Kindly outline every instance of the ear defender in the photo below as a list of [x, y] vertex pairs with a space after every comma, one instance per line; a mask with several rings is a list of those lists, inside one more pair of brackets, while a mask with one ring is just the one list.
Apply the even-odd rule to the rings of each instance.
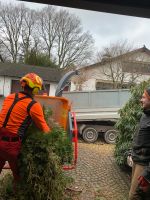
[[32, 93], [33, 94], [35, 95], [39, 93], [39, 89], [40, 88], [37, 87], [33, 88]]

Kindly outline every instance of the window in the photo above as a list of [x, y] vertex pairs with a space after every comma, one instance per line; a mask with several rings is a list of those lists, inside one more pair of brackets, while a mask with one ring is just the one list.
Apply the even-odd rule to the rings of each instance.
[[96, 85], [96, 90], [108, 89], [112, 89], [113, 88], [113, 84], [112, 83], [104, 82], [97, 82]]

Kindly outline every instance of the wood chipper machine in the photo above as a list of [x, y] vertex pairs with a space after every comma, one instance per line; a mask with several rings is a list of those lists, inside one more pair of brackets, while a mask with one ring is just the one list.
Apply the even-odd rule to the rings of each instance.
[[[78, 152], [78, 133], [76, 119], [75, 113], [71, 111], [71, 104], [67, 98], [62, 97], [62, 93], [67, 84], [68, 80], [74, 75], [76, 75], [79, 73], [76, 71], [70, 71], [63, 76], [59, 82], [56, 91], [55, 96], [41, 95], [37, 95], [36, 94], [35, 99], [38, 103], [39, 101], [41, 105], [46, 108], [50, 108], [52, 112], [51, 120], [53, 120], [53, 122], [59, 124], [57, 125], [64, 129], [63, 130], [67, 132], [69, 138], [72, 145], [73, 151], [73, 157], [72, 161], [68, 164], [64, 164], [63, 167], [64, 170], [70, 170], [75, 168], [77, 162]], [[9, 165], [6, 163], [4, 167], [4, 169], [9, 169]]]
[[48, 107], [52, 110], [52, 114], [51, 118], [68, 133], [68, 136], [73, 146], [73, 159], [71, 164], [62, 166], [65, 171], [66, 170], [74, 169], [76, 165], [77, 161], [78, 152], [77, 148], [78, 136], [78, 132], [77, 128], [76, 117], [74, 112], [71, 112], [71, 104], [67, 98], [62, 97], [62, 93], [67, 84], [68, 80], [74, 75], [76, 75], [79, 73], [76, 71], [70, 71], [63, 76], [59, 82], [55, 93], [55, 96], [49, 96], [37, 95], [35, 99], [36, 101], [40, 102], [42, 106], [47, 107]]

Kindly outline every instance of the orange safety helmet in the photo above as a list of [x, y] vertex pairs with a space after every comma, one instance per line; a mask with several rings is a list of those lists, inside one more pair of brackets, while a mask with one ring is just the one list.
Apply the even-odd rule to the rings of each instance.
[[29, 73], [27, 74], [21, 78], [20, 82], [22, 87], [26, 87], [24, 86], [27, 85], [34, 90], [31, 92], [34, 94], [38, 94], [39, 90], [41, 90], [43, 85], [43, 81], [42, 78], [40, 78], [37, 74], [33, 73]]

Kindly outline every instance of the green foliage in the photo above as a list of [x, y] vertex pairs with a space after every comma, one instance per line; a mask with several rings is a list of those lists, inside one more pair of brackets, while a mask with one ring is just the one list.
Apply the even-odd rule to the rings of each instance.
[[[46, 200], [50, 199], [51, 200], [61, 200], [62, 198], [66, 183], [65, 177], [62, 171], [62, 168], [59, 156], [56, 154], [56, 150], [57, 146], [55, 144], [56, 141], [51, 140], [50, 134], [45, 136], [40, 131], [36, 131], [31, 133], [33, 134], [29, 134], [24, 144], [23, 144], [20, 161], [20, 171], [22, 179], [21, 186], [19, 189], [19, 193], [21, 190], [21, 194], [19, 194], [19, 197], [23, 194], [24, 199], [37, 200]], [[55, 135], [55, 131], [53, 129], [53, 133], [51, 133], [51, 135]]]
[[[66, 186], [70, 180], [67, 176], [64, 175], [62, 168], [62, 164], [66, 161], [67, 156], [67, 162], [71, 162], [73, 157], [72, 144], [68, 137], [66, 132], [61, 128], [55, 125], [50, 133], [44, 134], [36, 128], [33, 124], [28, 130], [25, 138], [22, 143], [22, 147], [19, 160], [19, 165], [21, 180], [17, 186], [17, 193], [9, 196], [6, 190], [3, 195], [3, 200], [7, 199], [8, 200], [12, 199], [17, 200], [65, 200], [64, 190]], [[50, 110], [44, 108], [45, 117], [47, 121], [51, 114]]]
[[32, 51], [28, 53], [25, 57], [25, 64], [33, 65], [42, 66], [54, 68], [58, 68], [58, 66], [50, 60], [49, 56], [48, 55], [43, 53], [39, 53], [34, 50], [30, 50]]
[[145, 88], [149, 87], [150, 83], [150, 81], [146, 81], [148, 82], [143, 82], [135, 87], [131, 88], [131, 96], [129, 100], [123, 108], [119, 111], [120, 117], [116, 124], [116, 128], [117, 128], [119, 133], [118, 134], [116, 142], [115, 151], [115, 158], [117, 163], [121, 166], [126, 164], [126, 158], [125, 154], [132, 146], [132, 141], [135, 130], [142, 114], [142, 109], [140, 104], [140, 100]]
[[[52, 124], [53, 128], [53, 129], [51, 133], [46, 135], [45, 136], [54, 153], [59, 157], [62, 165], [65, 164], [71, 164], [73, 157], [73, 153], [72, 142], [69, 137], [68, 133], [65, 131], [60, 127], [56, 124], [54, 123]], [[50, 109], [43, 107], [44, 115], [47, 122], [48, 124], [51, 117], [52, 113], [51, 109]], [[37, 129], [36, 127], [32, 126], [31, 128], [33, 129]], [[35, 131], [31, 131], [29, 132], [33, 132]]]
[[6, 177], [0, 180], [0, 200], [5, 200], [10, 199], [10, 195], [12, 198], [12, 200], [13, 200], [13, 195], [14, 197], [13, 190], [13, 186], [12, 184], [13, 178], [11, 174], [8, 174], [4, 176]]

